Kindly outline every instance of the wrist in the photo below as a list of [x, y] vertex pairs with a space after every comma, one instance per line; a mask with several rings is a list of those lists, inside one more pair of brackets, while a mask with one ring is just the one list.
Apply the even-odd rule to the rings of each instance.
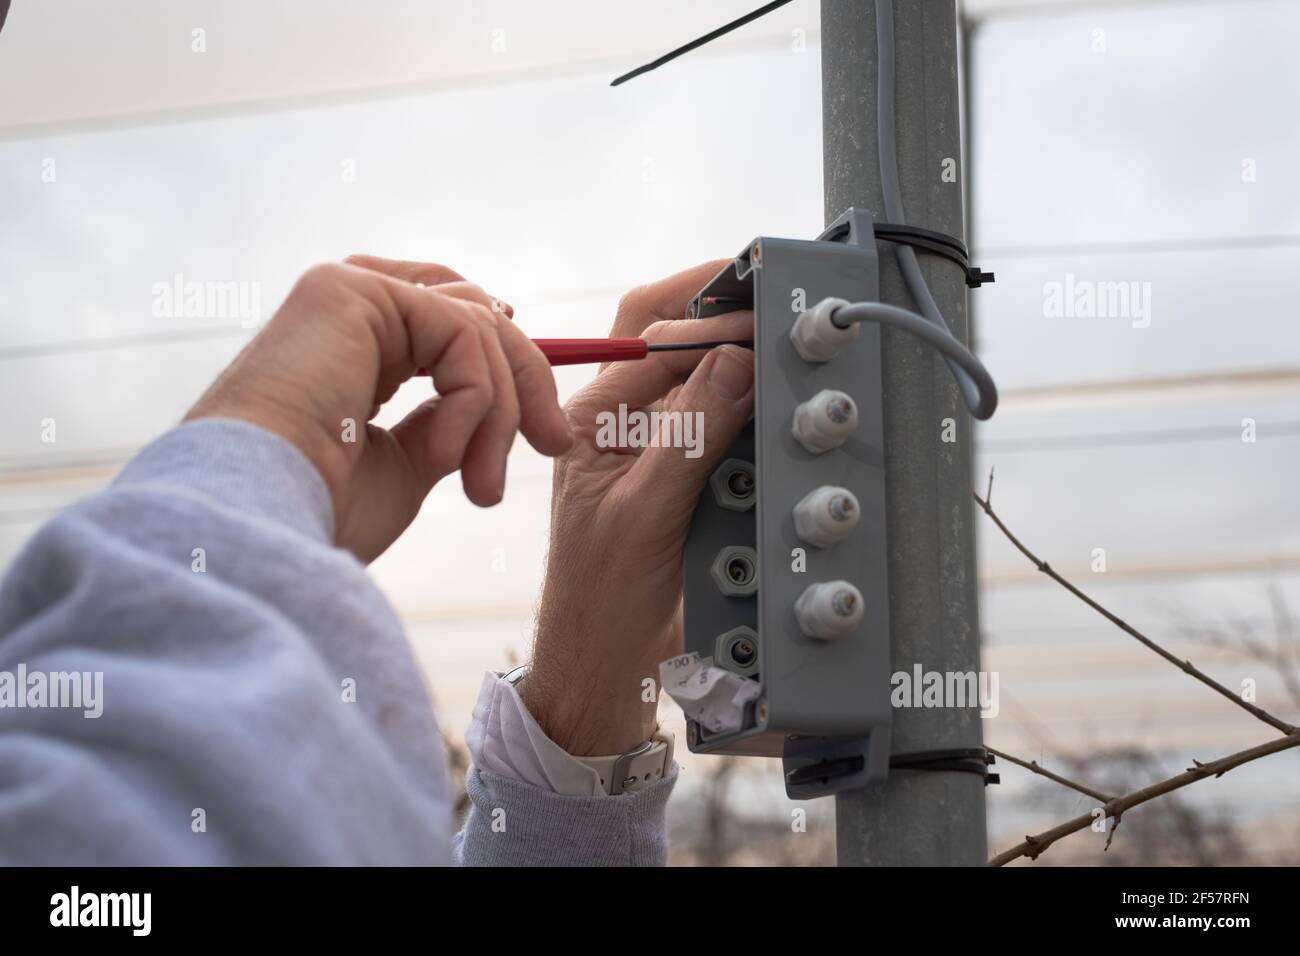
[[657, 680], [647, 686], [638, 668], [620, 667], [617, 673], [597, 673], [588, 668], [556, 668], [544, 657], [535, 658], [527, 678], [518, 687], [520, 698], [549, 739], [572, 756], [600, 756], [630, 752], [650, 740], [657, 726]]
[[226, 404], [210, 401], [204, 398], [184, 416], [186, 422], [207, 419], [222, 419], [240, 421], [272, 433], [295, 447], [318, 472], [330, 493], [332, 501], [338, 501], [349, 467], [348, 456], [340, 441], [333, 441], [324, 428], [299, 416], [276, 414], [261, 408]]
[[[663, 602], [661, 595], [681, 586], [670, 578], [661, 584], [655, 579], [665, 566], [660, 562], [647, 576], [644, 562], [634, 561], [629, 568], [616, 558], [593, 563], [591, 547], [563, 547], [553, 539], [537, 622], [530, 675], [518, 688], [526, 707], [551, 740], [574, 756], [602, 756], [627, 752], [649, 741], [656, 729], [660, 662], [672, 656], [672, 630], [677, 604]], [[639, 582], [639, 587], [621, 587], [621, 582]]]

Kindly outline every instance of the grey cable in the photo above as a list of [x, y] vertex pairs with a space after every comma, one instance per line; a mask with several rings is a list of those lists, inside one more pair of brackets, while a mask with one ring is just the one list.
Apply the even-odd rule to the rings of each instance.
[[[984, 364], [944, 327], [938, 326], [916, 312], [886, 303], [874, 302], [860, 302], [839, 307], [831, 313], [831, 322], [839, 328], [848, 328], [852, 323], [869, 322], [892, 326], [915, 336], [941, 353], [959, 384], [966, 380], [975, 392], [977, 403], [971, 410], [975, 417], [983, 419], [991, 415], [997, 400], [996, 385]], [[986, 414], [981, 414], [983, 407], [980, 403], [987, 396], [991, 396], [991, 406]]]
[[[895, 56], [892, 0], [875, 0], [878, 58], [878, 96], [877, 113], [880, 175], [886, 215], [890, 223], [906, 224], [897, 164], [895, 105]], [[993, 416], [998, 400], [996, 386], [988, 372], [952, 333], [931, 294], [914, 251], [910, 246], [897, 245], [896, 255], [907, 289], [917, 304], [924, 320], [932, 324], [978, 366], [984, 378], [979, 382], [949, 350], [935, 344], [940, 340], [920, 336], [941, 351], [963, 395], [965, 403], [974, 417], [983, 420]], [[891, 320], [889, 324], [903, 327], [901, 323]]]

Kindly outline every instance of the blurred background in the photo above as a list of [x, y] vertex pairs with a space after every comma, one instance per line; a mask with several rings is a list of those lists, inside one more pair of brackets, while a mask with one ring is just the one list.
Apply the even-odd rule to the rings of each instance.
[[[50, 515], [104, 486], [133, 452], [173, 424], [311, 264], [359, 251], [447, 263], [516, 306], [518, 323], [534, 336], [605, 335], [622, 291], [703, 260], [733, 255], [756, 235], [815, 237], [823, 223], [818, 3], [802, 0], [617, 90], [608, 80], [754, 8], [758, 0], [564, 3], [294, 0], [15, 0], [0, 37], [0, 568]], [[972, 260], [998, 277], [971, 297], [977, 346], [1004, 393], [998, 416], [976, 429], [978, 487], [996, 465], [995, 505], [1031, 548], [1109, 607], [1235, 689], [1254, 679], [1260, 705], [1289, 720], [1300, 718], [1300, 514], [1295, 489], [1300, 450], [1300, 102], [1300, 5], [1290, 1], [971, 0], [962, 5]], [[979, 528], [984, 669], [1000, 673], [1000, 714], [984, 724], [988, 744], [1118, 792], [1272, 738], [1273, 732], [1138, 645], [1038, 573], [982, 519]], [[372, 569], [406, 623], [450, 742], [459, 747], [482, 673], [527, 657], [544, 556], [549, 490], [548, 463], [517, 442], [504, 504], [484, 512], [466, 503], [455, 479], [436, 489], [414, 526]], [[1128, 814], [1109, 852], [1094, 833], [1061, 842], [1038, 863], [1300, 863], [1300, 756], [1292, 750]], [[806, 803], [806, 831], [795, 832], [776, 763], [685, 755], [671, 811], [674, 863], [833, 863], [833, 801]], [[1088, 809], [1094, 801], [1002, 764], [1002, 785], [988, 790], [991, 851]], [[1044, 303], [1053, 282], [1134, 283], [1149, 291], [1149, 319], [1054, 317]], [[228, 284], [244, 295], [198, 315], [160, 305], [160, 288], [179, 281]], [[425, 395], [412, 382], [380, 419], [393, 422]], [[561, 394], [572, 393], [592, 372], [560, 368]], [[680, 732], [681, 712], [665, 699], [661, 719]]]

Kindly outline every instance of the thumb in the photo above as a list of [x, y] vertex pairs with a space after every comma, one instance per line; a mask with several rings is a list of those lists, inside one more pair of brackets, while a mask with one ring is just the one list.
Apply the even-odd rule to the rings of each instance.
[[636, 485], [657, 500], [677, 501], [690, 510], [704, 484], [752, 413], [754, 392], [754, 356], [752, 350], [733, 345], [727, 345], [711, 351], [697, 366], [666, 410], [681, 415], [681, 436], [694, 439], [687, 447], [666, 447], [678, 443], [665, 440], [677, 437], [677, 425], [670, 420], [658, 447], [647, 448], [635, 463], [630, 475]]

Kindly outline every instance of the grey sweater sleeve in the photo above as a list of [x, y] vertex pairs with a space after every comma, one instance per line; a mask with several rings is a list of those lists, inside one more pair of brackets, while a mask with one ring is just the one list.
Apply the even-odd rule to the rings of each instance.
[[[427, 691], [396, 616], [355, 558], [334, 547], [330, 498], [318, 473], [296, 449], [270, 433], [240, 422], [205, 420], [178, 427], [142, 451], [106, 491], [56, 517], [23, 549], [0, 588], [0, 863], [81, 864], [407, 864], [452, 862], [451, 821], [442, 744]], [[648, 792], [612, 811], [513, 781], [486, 782], [471, 770], [471, 794], [488, 787], [455, 845], [455, 858], [470, 862], [536, 864], [658, 861], [663, 855], [663, 803]], [[34, 676], [84, 674], [87, 688], [102, 680], [95, 708], [52, 706], [54, 693], [34, 694]], [[508, 832], [535, 836], [507, 850], [494, 809]]]
[[677, 778], [676, 764], [671, 774], [644, 790], [617, 795], [577, 796], [552, 794], [523, 782], [470, 769], [466, 783], [472, 807], [465, 828], [456, 838], [457, 861], [464, 865], [625, 866], [663, 866], [667, 857], [665, 814], [667, 800]]

